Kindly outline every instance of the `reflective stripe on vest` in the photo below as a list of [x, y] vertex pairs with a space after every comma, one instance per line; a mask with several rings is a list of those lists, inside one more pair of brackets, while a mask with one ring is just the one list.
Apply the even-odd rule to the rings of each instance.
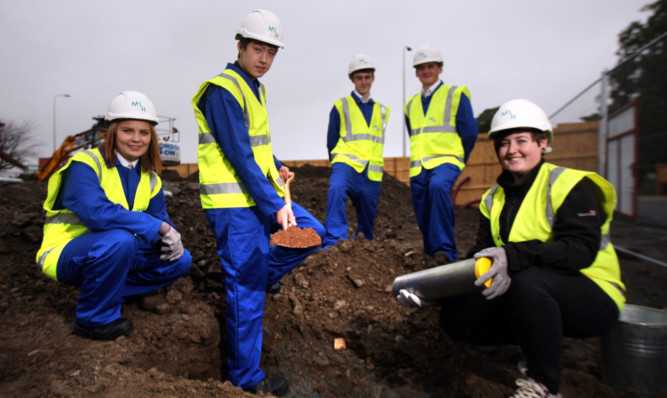
[[[250, 136], [250, 143], [251, 147], [266, 145], [270, 144], [270, 140], [268, 136]], [[210, 132], [208, 132], [199, 134], [199, 139], [198, 144], [217, 144], [214, 135]]]

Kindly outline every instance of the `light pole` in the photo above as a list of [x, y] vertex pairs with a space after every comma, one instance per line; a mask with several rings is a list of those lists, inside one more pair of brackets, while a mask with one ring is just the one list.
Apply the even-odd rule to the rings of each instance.
[[55, 152], [57, 148], [56, 147], [56, 98], [59, 97], [64, 97], [68, 98], [71, 96], [68, 94], [56, 94], [53, 98], [53, 152]]
[[[402, 68], [403, 66], [402, 72], [403, 94], [402, 103], [403, 107], [406, 101], [405, 94], [405, 56], [406, 52], [412, 51], [411, 47], [404, 45], [402, 53], [403, 57]], [[402, 154], [404, 158], [406, 155], [406, 129], [405, 116], [401, 111], [402, 117], [402, 122], [403, 126], [401, 134], [402, 140], [402, 148], [403, 152]]]

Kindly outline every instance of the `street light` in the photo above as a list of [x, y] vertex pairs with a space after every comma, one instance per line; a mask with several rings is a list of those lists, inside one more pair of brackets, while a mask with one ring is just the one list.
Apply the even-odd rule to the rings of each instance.
[[[402, 76], [403, 90], [403, 99], [402, 103], [404, 107], [406, 101], [405, 94], [405, 56], [406, 52], [412, 51], [411, 47], [407, 46], [403, 46], [403, 52], [402, 50], [403, 60], [402, 66], [403, 68]], [[403, 157], [407, 156], [406, 155], [406, 130], [405, 115], [402, 115], [403, 128], [401, 133], [402, 141]]]
[[53, 98], [53, 150], [54, 154], [56, 150], [56, 100], [57, 97], [64, 97], [68, 98], [71, 96], [68, 94], [56, 94]]

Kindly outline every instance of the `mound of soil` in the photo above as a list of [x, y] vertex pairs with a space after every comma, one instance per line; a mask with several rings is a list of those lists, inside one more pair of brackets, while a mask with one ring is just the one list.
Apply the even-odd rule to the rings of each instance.
[[[214, 239], [198, 200], [199, 187], [194, 176], [181, 181], [165, 181], [169, 214], [181, 232], [185, 245], [192, 253], [193, 263], [188, 276], [150, 296], [124, 303], [123, 316], [133, 320], [135, 331], [112, 342], [94, 342], [71, 334], [78, 289], [58, 283], [44, 276], [35, 264], [34, 258], [41, 242], [44, 214], [41, 207], [46, 195], [45, 182], [0, 186], [0, 396], [13, 397], [240, 397], [251, 396], [225, 381], [226, 336], [224, 330], [224, 293]], [[514, 390], [514, 379], [520, 376], [515, 366], [521, 355], [518, 347], [477, 347], [452, 341], [438, 329], [438, 312], [436, 308], [412, 309], [400, 305], [391, 294], [391, 284], [396, 276], [439, 265], [423, 253], [421, 236], [414, 219], [409, 187], [385, 174], [373, 242], [362, 238], [343, 242], [309, 257], [302, 265], [283, 278], [280, 294], [267, 296], [264, 323], [263, 367], [270, 376], [279, 375], [289, 378], [292, 397], [506, 397]], [[565, 340], [562, 364], [564, 371], [563, 395], [567, 397], [639, 397], [632, 391], [619, 394], [602, 382], [599, 339]], [[621, 257], [624, 278], [629, 287], [629, 302], [663, 308], [666, 304], [667, 269]], [[291, 185], [292, 199], [323, 221], [325, 214], [329, 169], [304, 166], [295, 170], [298, 177]], [[456, 209], [458, 250], [463, 256], [474, 241], [478, 219], [477, 208]], [[348, 201], [350, 235], [356, 226], [355, 213]]]

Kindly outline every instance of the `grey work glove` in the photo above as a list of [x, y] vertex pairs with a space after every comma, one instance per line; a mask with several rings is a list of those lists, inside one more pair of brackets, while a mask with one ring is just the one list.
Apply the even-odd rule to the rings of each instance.
[[183, 256], [184, 252], [184, 248], [181, 239], [181, 235], [175, 228], [171, 227], [165, 234], [161, 235], [161, 241], [163, 245], [161, 249], [163, 253], [159, 258], [163, 260], [168, 260], [172, 262]]
[[475, 260], [484, 257], [492, 258], [493, 263], [489, 270], [478, 278], [474, 284], [479, 287], [484, 285], [489, 279], [493, 278], [492, 284], [481, 292], [487, 300], [491, 300], [504, 294], [508, 289], [511, 283], [511, 279], [508, 273], [508, 266], [505, 249], [501, 247], [490, 247], [477, 252], [474, 256]]
[[427, 300], [423, 300], [413, 293], [412, 293], [405, 289], [401, 289], [396, 297], [398, 301], [408, 307], [415, 308], [415, 307], [419, 308], [423, 307], [432, 306], [433, 302]]

